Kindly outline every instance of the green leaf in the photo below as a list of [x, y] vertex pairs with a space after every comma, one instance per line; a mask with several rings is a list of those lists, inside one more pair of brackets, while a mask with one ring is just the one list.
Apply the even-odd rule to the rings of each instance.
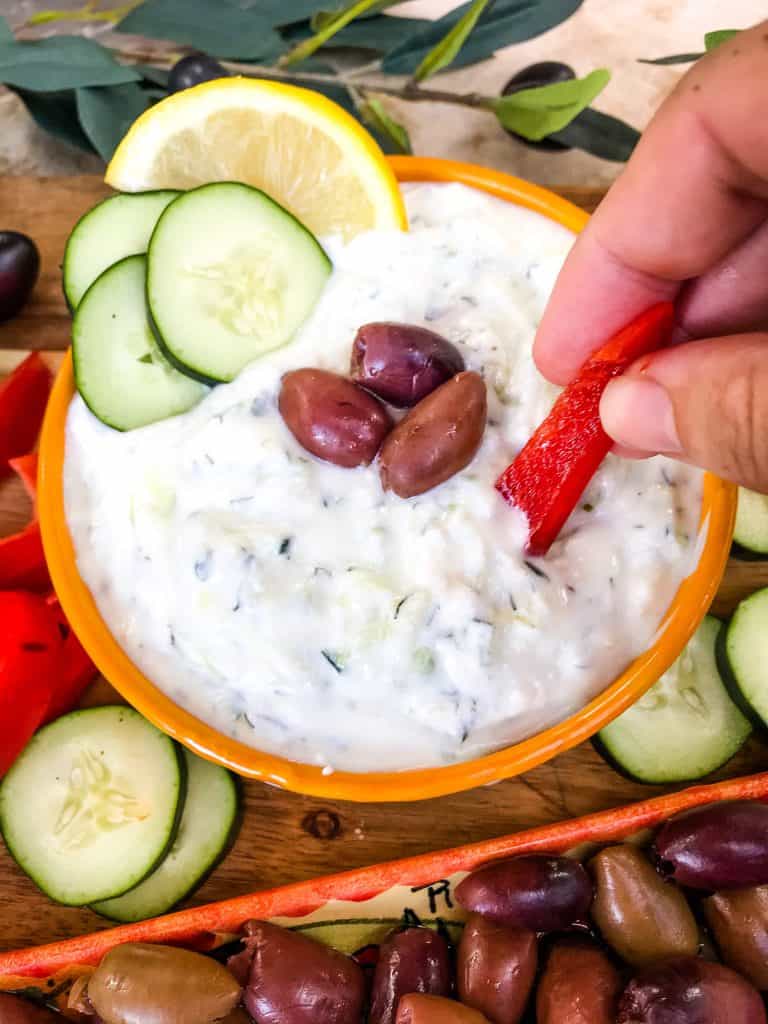
[[462, 47], [475, 27], [480, 17], [488, 5], [489, 0], [473, 0], [463, 15], [436, 46], [426, 55], [414, 72], [414, 78], [418, 81], [422, 81], [446, 67], [454, 61]]
[[610, 80], [610, 72], [606, 69], [598, 69], [583, 78], [560, 82], [540, 87], [528, 89], [490, 101], [490, 105], [503, 127], [533, 141], [537, 141], [564, 128], [596, 98]]
[[[451, 65], [456, 68], [484, 60], [500, 48], [535, 37], [559, 24], [572, 15], [581, 5], [584, 0], [496, 0], [481, 15], [474, 30]], [[471, 7], [471, 3], [465, 3], [429, 25], [387, 54], [382, 65], [383, 72], [395, 74], [411, 74], [430, 52], [462, 18]]]
[[653, 59], [638, 59], [638, 63], [661, 66], [674, 65], [692, 63], [704, 56], [704, 52], [693, 52], [689, 53], [684, 53]]
[[218, 0], [214, 3], [209, 0], [146, 0], [142, 4], [127, 15], [117, 26], [117, 31], [167, 40], [202, 51], [215, 57], [248, 60], [274, 58], [283, 48], [282, 40], [261, 12], [243, 10], [229, 0]]
[[376, 5], [379, 0], [356, 0], [342, 10], [318, 32], [306, 40], [300, 43], [281, 59], [281, 64], [290, 65], [305, 59], [313, 54], [352, 21]]
[[385, 137], [392, 145], [396, 152], [408, 154], [412, 153], [410, 139], [406, 128], [389, 115], [380, 100], [374, 99], [369, 99], [359, 105], [358, 110], [363, 123], [377, 134], [377, 137]]
[[[336, 9], [330, 10], [318, 10], [310, 17], [310, 27], [313, 32], [321, 31], [324, 28], [338, 16], [339, 10], [343, 8], [344, 4], [340, 4]], [[398, 5], [403, 0], [376, 0], [373, 6], [360, 17], [364, 20], [377, 15], [382, 11], [390, 7]]]
[[706, 33], [704, 38], [705, 44], [705, 51], [710, 52], [725, 42], [737, 35], [739, 30], [731, 29], [725, 29], [721, 30], [717, 30]]
[[633, 127], [619, 119], [590, 108], [586, 108], [564, 128], [548, 137], [574, 148], [580, 149], [600, 158], [618, 162], [626, 162], [640, 138], [640, 133]]
[[136, 64], [132, 66], [141, 76], [145, 80], [161, 87], [167, 88], [169, 77], [169, 71], [165, 69], [145, 64]]
[[141, 87], [134, 82], [107, 88], [81, 88], [76, 90], [77, 113], [83, 129], [96, 151], [107, 163], [131, 125], [149, 106], [149, 98]]
[[6, 18], [0, 16], [0, 44], [7, 43], [14, 43], [14, 34]]
[[93, 40], [74, 36], [54, 36], [31, 42], [0, 42], [0, 82], [32, 91], [49, 92], [79, 87], [115, 85], [138, 80], [139, 75], [130, 68], [117, 63], [108, 50]]
[[[379, 15], [374, 17], [357, 19], [335, 34], [327, 46], [342, 46], [374, 50], [381, 53], [385, 53], [409, 39], [414, 33], [420, 31], [429, 23], [427, 19], [399, 17]], [[284, 37], [291, 42], [298, 42], [313, 36], [308, 23], [289, 28], [283, 33]]]
[[17, 88], [13, 90], [21, 98], [30, 114], [38, 125], [45, 131], [79, 149], [88, 152], [94, 152], [93, 147], [83, 131], [78, 118], [74, 90], [50, 93], [32, 92]]

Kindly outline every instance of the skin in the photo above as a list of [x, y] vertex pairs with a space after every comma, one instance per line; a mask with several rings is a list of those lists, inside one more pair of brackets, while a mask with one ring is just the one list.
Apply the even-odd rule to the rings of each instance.
[[562, 270], [537, 334], [533, 355], [541, 372], [554, 383], [566, 384], [589, 355], [614, 332], [655, 301], [673, 299], [677, 303], [678, 325], [671, 347], [642, 359], [606, 388], [601, 405], [602, 423], [622, 454], [642, 457], [660, 452], [703, 467], [750, 488], [768, 492], [768, 289], [765, 285], [765, 268], [768, 263], [768, 131], [764, 114], [764, 97], [768, 88], [768, 20], [732, 38], [694, 65], [656, 114], [625, 169], [578, 240]]

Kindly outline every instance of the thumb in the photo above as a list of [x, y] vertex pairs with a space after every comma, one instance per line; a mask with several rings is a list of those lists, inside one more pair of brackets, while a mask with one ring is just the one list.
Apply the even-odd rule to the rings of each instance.
[[645, 452], [662, 453], [696, 464], [736, 483], [758, 491], [768, 492], [768, 334], [754, 334], [685, 343], [638, 360], [624, 375], [608, 384], [599, 407], [605, 431], [620, 445]]

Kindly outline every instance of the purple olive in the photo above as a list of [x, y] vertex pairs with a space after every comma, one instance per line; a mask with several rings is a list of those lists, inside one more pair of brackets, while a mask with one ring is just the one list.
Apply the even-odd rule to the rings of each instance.
[[766, 1015], [761, 996], [753, 986], [730, 968], [693, 957], [680, 957], [650, 965], [638, 974], [628, 985], [620, 1000], [617, 1024], [738, 1024], [766, 1024]]
[[171, 68], [168, 83], [168, 91], [173, 93], [187, 89], [211, 80], [228, 77], [228, 73], [218, 61], [204, 53], [193, 53], [182, 58]]
[[0, 323], [8, 320], [15, 316], [25, 304], [31, 293], [38, 278], [40, 266], [39, 252], [34, 242], [26, 235], [13, 231], [0, 231]]
[[683, 886], [707, 890], [741, 888], [768, 884], [768, 805], [746, 800], [711, 804], [693, 809], [674, 816], [658, 832], [654, 845], [654, 853], [660, 873]]
[[36, 1005], [28, 1000], [10, 994], [0, 993], [0, 1024], [59, 1024], [64, 1018], [50, 1010]]
[[536, 1011], [536, 1024], [614, 1024], [618, 997], [623, 986], [618, 971], [606, 953], [595, 943], [587, 939], [568, 937], [553, 943], [537, 988]]
[[[554, 61], [543, 61], [528, 66], [520, 70], [507, 82], [502, 91], [502, 96], [507, 96], [524, 90], [571, 80], [575, 78], [575, 72], [571, 67], [563, 63]], [[537, 141], [528, 139], [508, 129], [508, 134], [519, 141], [532, 148], [551, 151], [563, 151], [572, 147], [553, 139], [547, 137]]]
[[472, 914], [465, 924], [457, 955], [457, 988], [460, 1001], [483, 1014], [493, 1024], [517, 1024], [521, 1019], [527, 1005], [536, 974], [538, 956], [537, 937], [532, 931], [501, 925], [478, 914]]
[[393, 932], [382, 944], [373, 978], [369, 1024], [394, 1024], [401, 997], [414, 993], [438, 996], [449, 996], [452, 988], [452, 976], [449, 946], [441, 934], [424, 927], [415, 927]]
[[440, 335], [420, 326], [388, 322], [368, 323], [359, 329], [353, 343], [351, 362], [351, 375], [355, 381], [395, 407], [411, 407], [465, 368], [463, 357], [456, 347]]
[[481, 914], [500, 923], [537, 932], [545, 932], [564, 929], [587, 913], [593, 897], [593, 886], [585, 869], [579, 862], [569, 858], [542, 854], [533, 854], [488, 864], [473, 872], [458, 885], [455, 898], [464, 909]]

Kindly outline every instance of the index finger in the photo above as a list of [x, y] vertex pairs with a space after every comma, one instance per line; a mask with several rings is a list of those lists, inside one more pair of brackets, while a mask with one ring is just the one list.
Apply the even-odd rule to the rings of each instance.
[[705, 272], [748, 236], [768, 215], [768, 123], [764, 116], [764, 98], [768, 88], [768, 21], [732, 38], [695, 65], [657, 112], [625, 169], [577, 241], [563, 267], [537, 333], [533, 356], [541, 372], [555, 383], [566, 384], [586, 357], [609, 336], [654, 302], [674, 298], [684, 282]]

